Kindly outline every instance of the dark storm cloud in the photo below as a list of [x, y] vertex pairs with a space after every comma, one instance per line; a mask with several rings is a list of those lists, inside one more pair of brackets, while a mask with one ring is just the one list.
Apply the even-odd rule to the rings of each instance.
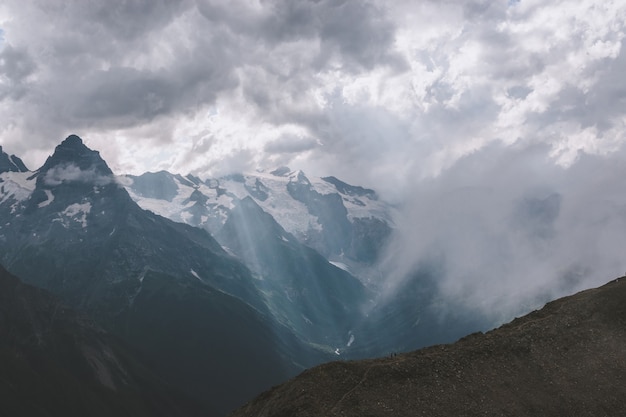
[[0, 79], [4, 78], [7, 81], [5, 86], [0, 85], [0, 101], [6, 97], [13, 99], [19, 99], [26, 93], [27, 87], [26, 85], [28, 77], [35, 72], [36, 68], [35, 62], [25, 49], [17, 49], [8, 44], [0, 52]]
[[237, 81], [226, 64], [229, 60], [213, 59], [218, 57], [205, 51], [197, 51], [197, 57], [191, 62], [177, 63], [166, 69], [147, 69], [141, 70], [125, 67], [117, 67], [106, 70], [96, 70], [86, 73], [77, 80], [69, 95], [72, 99], [67, 108], [67, 117], [76, 123], [87, 123], [105, 128], [136, 126], [164, 115], [170, 116], [195, 110], [199, 104], [213, 101], [219, 92], [237, 86]]
[[0, 53], [0, 73], [16, 84], [23, 81], [36, 70], [36, 66], [33, 60], [25, 50], [19, 50], [7, 44]]
[[93, 0], [70, 2], [58, 0], [40, 1], [36, 5], [41, 11], [60, 21], [63, 26], [59, 28], [81, 36], [99, 40], [104, 44], [111, 42], [128, 42], [144, 36], [152, 31], [161, 29], [182, 12], [193, 5], [192, 0], [134, 0], [130, 1], [116, 0], [104, 2]]
[[[312, 115], [311, 105], [293, 105], [303, 99], [310, 102], [309, 92], [317, 72], [341, 70], [356, 73], [380, 66], [399, 69], [405, 68], [403, 60], [393, 49], [395, 27], [381, 8], [370, 2], [352, 1], [276, 1], [253, 4], [244, 1], [222, 2], [204, 0], [156, 1], [140, 0], [128, 2], [119, 0], [108, 2], [10, 2], [8, 7], [15, 15], [3, 28], [14, 47], [4, 46], [5, 65], [2, 70], [12, 79], [34, 74], [37, 80], [28, 86], [20, 82], [3, 86], [3, 98], [15, 100], [15, 121], [21, 132], [13, 131], [14, 140], [23, 140], [25, 136], [46, 136], [51, 142], [62, 136], [69, 125], [73, 131], [102, 131], [138, 127], [156, 120], [188, 115], [213, 102], [224, 92], [234, 92], [241, 83], [243, 93], [249, 104], [255, 104], [260, 116], [277, 124], [319, 119], [324, 115]], [[32, 56], [24, 53], [26, 45], [33, 50]], [[22, 30], [25, 25], [36, 29], [30, 31]], [[299, 48], [292, 45], [298, 42], [306, 42]]]
[[263, 9], [256, 13], [239, 1], [226, 4], [220, 1], [200, 0], [197, 5], [205, 18], [214, 24], [225, 25], [236, 33], [252, 37], [260, 43], [270, 47], [278, 43], [306, 40], [319, 40], [319, 49], [313, 70], [323, 70], [332, 58], [338, 58], [337, 64], [345, 68], [352, 66], [354, 70], [369, 69], [380, 65], [397, 66], [402, 67], [404, 63], [401, 57], [392, 50], [395, 28], [382, 9], [367, 1], [341, 1], [279, 0], [262, 2]]

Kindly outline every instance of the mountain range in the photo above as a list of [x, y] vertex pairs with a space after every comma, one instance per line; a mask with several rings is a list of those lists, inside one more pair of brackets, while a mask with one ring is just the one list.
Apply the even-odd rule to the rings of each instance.
[[0, 154], [0, 263], [26, 283], [51, 292], [70, 307], [85, 314], [152, 364], [157, 376], [221, 416], [261, 391], [309, 367], [338, 357], [364, 357], [380, 354], [380, 345], [370, 343], [383, 320], [366, 314], [376, 295], [368, 278], [392, 229], [391, 209], [372, 190], [351, 186], [332, 177], [309, 180], [302, 172], [284, 168], [256, 176], [236, 175], [214, 181], [162, 172], [135, 177], [116, 177], [97, 151], [89, 149], [77, 135], [67, 137], [37, 171], [29, 171], [16, 155]]
[[312, 248], [340, 268], [351, 271], [365, 282], [375, 274], [367, 268], [376, 263], [394, 227], [395, 208], [381, 200], [374, 190], [347, 184], [334, 177], [308, 178], [303, 171], [293, 171], [285, 166], [272, 171], [230, 175], [225, 177], [202, 180], [191, 175], [185, 177], [162, 171], [135, 176], [124, 176], [119, 179], [134, 200], [143, 208], [173, 220], [205, 229], [218, 238], [232, 211], [244, 199], [252, 200], [290, 235], [302, 244]]
[[[432, 353], [395, 354], [454, 340], [472, 332], [490, 328], [479, 318], [453, 311], [443, 317], [437, 303], [437, 284], [442, 268], [435, 262], [422, 262], [417, 270], [382, 299], [380, 260], [394, 231], [395, 208], [381, 200], [374, 190], [348, 184], [334, 177], [316, 178], [288, 168], [205, 179], [162, 171], [135, 176], [115, 175], [97, 151], [89, 149], [78, 136], [72, 135], [62, 141], [39, 169], [30, 172], [20, 158], [0, 150], [0, 265], [0, 285], [5, 285], [5, 304], [0, 311], [0, 332], [5, 331], [2, 365], [7, 372], [0, 395], [7, 400], [0, 413], [22, 413], [28, 386], [36, 386], [40, 415], [62, 415], [59, 399], [69, 395], [62, 389], [46, 391], [60, 381], [68, 387], [82, 386], [88, 404], [109, 404], [101, 414], [92, 413], [86, 402], [73, 401], [68, 414], [110, 415], [192, 415], [223, 416], [259, 393], [317, 365], [339, 359], [344, 361], [306, 372], [294, 382], [307, 381], [300, 399], [288, 385], [279, 387], [237, 412], [253, 416], [276, 410], [277, 415], [312, 415], [361, 410], [361, 415], [382, 413], [370, 400], [389, 391], [364, 391], [365, 397], [353, 397], [380, 368], [380, 381], [408, 396], [423, 376], [419, 370], [431, 363]], [[488, 358], [508, 350], [501, 348], [518, 335], [501, 331], [465, 340], [488, 341], [471, 348], [458, 348], [458, 356], [496, 346], [479, 365], [489, 370]], [[540, 340], [540, 332], [531, 334], [519, 357], [505, 357], [522, 367], [538, 358], [526, 352], [535, 348], [531, 341]], [[320, 410], [306, 401], [320, 397], [336, 405]], [[407, 414], [415, 403], [398, 401], [395, 414]], [[346, 362], [346, 360], [392, 356], [379, 362]], [[402, 376], [399, 380], [387, 379], [388, 364]], [[440, 347], [422, 352], [457, 351], [457, 347]], [[340, 387], [318, 376], [320, 372], [337, 380]], [[321, 391], [309, 397], [310, 384], [319, 385]], [[425, 380], [427, 392], [440, 382]], [[333, 396], [356, 381], [338, 400]], [[441, 360], [456, 361], [456, 353]], [[481, 381], [469, 378], [472, 387]], [[464, 341], [455, 346], [471, 346]]]

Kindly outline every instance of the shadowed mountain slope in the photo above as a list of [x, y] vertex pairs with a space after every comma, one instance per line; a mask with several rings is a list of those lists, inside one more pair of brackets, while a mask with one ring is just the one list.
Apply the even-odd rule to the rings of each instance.
[[116, 339], [104, 331], [93, 322], [62, 304], [60, 300], [45, 291], [23, 284], [0, 266], [0, 415], [5, 416], [126, 416], [200, 416], [208, 413], [160, 382], [137, 358]]
[[486, 334], [476, 333], [451, 344], [435, 346], [414, 352], [376, 360], [330, 363], [309, 370], [287, 383], [274, 388], [235, 412], [232, 416], [278, 417], [331, 416], [481, 416], [488, 415], [511, 416], [609, 416], [626, 415], [626, 290], [626, 277], [596, 289], [589, 290], [551, 302], [544, 307]]

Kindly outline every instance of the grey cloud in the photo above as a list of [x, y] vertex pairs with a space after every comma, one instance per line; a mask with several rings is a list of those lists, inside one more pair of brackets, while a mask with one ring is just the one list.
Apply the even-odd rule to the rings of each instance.
[[287, 153], [299, 153], [313, 149], [317, 146], [317, 141], [309, 137], [295, 137], [285, 135], [267, 144], [264, 148], [265, 151], [273, 154], [278, 153], [278, 154]]
[[133, 126], [150, 121], [159, 116], [182, 114], [195, 108], [200, 103], [211, 102], [222, 89], [231, 88], [238, 83], [229, 73], [227, 69], [222, 68], [218, 65], [201, 60], [206, 65], [204, 74], [194, 74], [194, 68], [179, 69], [187, 76], [182, 76], [175, 68], [168, 72], [158, 71], [141, 71], [131, 68], [115, 68], [105, 71], [93, 71], [78, 83], [75, 90], [68, 95], [74, 99], [67, 109], [67, 117], [79, 124], [96, 123], [104, 127], [120, 127]]
[[626, 51], [624, 47], [624, 42], [622, 39], [620, 53], [616, 59], [605, 59], [600, 62], [590, 70], [597, 74], [598, 80], [596, 86], [590, 91], [586, 93], [584, 99], [571, 100], [567, 103], [561, 103], [565, 109], [572, 105], [579, 107], [580, 111], [576, 116], [580, 117], [583, 121], [583, 125], [591, 125], [596, 124], [602, 130], [614, 125], [614, 119], [623, 115], [626, 111], [626, 86], [623, 75], [626, 71]]
[[597, 128], [600, 135], [604, 132], [621, 123], [619, 119], [626, 111], [626, 86], [623, 81], [623, 74], [626, 70], [626, 56], [622, 42], [621, 52], [616, 59], [605, 58], [587, 68], [587, 77], [596, 79], [595, 83], [591, 89], [575, 85], [566, 85], [550, 105], [544, 112], [529, 115], [527, 122], [542, 128], [556, 123], [571, 122], [579, 124], [582, 128], [593, 127]]
[[515, 202], [512, 217], [512, 224], [516, 225], [519, 232], [527, 234], [530, 238], [534, 237], [538, 239], [548, 239], [553, 237], [555, 233], [554, 226], [557, 219], [560, 213], [562, 202], [562, 197], [559, 193], [551, 192], [547, 196], [541, 195], [528, 195]]
[[[79, 96], [70, 108], [73, 118], [101, 121], [105, 120], [130, 119], [128, 123], [136, 123], [140, 120], [150, 120], [159, 115], [171, 111], [172, 105], [171, 101], [177, 92], [176, 86], [168, 80], [151, 73], [127, 68], [117, 68], [107, 71], [94, 71], [77, 86]], [[122, 127], [127, 123], [121, 122]]]
[[369, 69], [380, 65], [406, 67], [402, 59], [392, 52], [395, 27], [385, 15], [384, 11], [372, 2], [351, 0], [338, 2], [329, 0], [317, 1], [300, 0], [296, 1], [279, 0], [264, 2], [261, 13], [256, 14], [242, 2], [235, 2], [226, 6], [223, 2], [206, 0], [198, 2], [199, 11], [211, 22], [218, 25], [225, 25], [237, 34], [244, 34], [271, 49], [275, 44], [282, 42], [292, 42], [304, 39], [311, 40], [319, 39], [321, 48], [315, 61], [318, 70], [323, 70], [334, 55], [341, 57], [341, 64], [353, 66], [357, 72], [363, 68]]
[[391, 22], [386, 19], [382, 10], [366, 2], [348, 1], [332, 7], [328, 8], [322, 19], [323, 23], [321, 34], [322, 41], [335, 46], [343, 58], [350, 57], [355, 63], [368, 69], [384, 64], [401, 69], [406, 68], [402, 59], [390, 52], [394, 41], [394, 27]]
[[506, 12], [507, 4], [503, 1], [475, 0], [465, 1], [460, 2], [465, 16], [469, 21], [474, 22], [478, 19], [484, 21], [491, 21], [501, 19], [504, 12]]
[[[37, 67], [34, 61], [28, 52], [24, 49], [18, 49], [6, 44], [0, 52], [0, 101], [6, 98], [17, 100], [21, 99], [28, 91], [27, 82], [27, 78], [34, 73]], [[4, 87], [1, 82], [3, 77], [7, 82]]]
[[[22, 62], [29, 65], [6, 67], [12, 76], [36, 71], [36, 81], [29, 87], [30, 97], [14, 109], [14, 119], [22, 136], [57, 138], [63, 136], [67, 129], [86, 132], [134, 128], [161, 119], [190, 114], [212, 103], [222, 94], [236, 94], [239, 85], [249, 104], [255, 104], [259, 117], [273, 124], [294, 123], [317, 129], [326, 117], [315, 105], [309, 93], [316, 85], [317, 72], [335, 71], [338, 65], [345, 71], [357, 73], [381, 66], [403, 70], [406, 66], [393, 47], [395, 27], [383, 10], [372, 2], [348, 1], [278, 1], [262, 2], [258, 8], [246, 2], [214, 2], [206, 0], [154, 1], [142, 0], [127, 2], [121, 0], [110, 2], [72, 2], [13, 3], [15, 22], [6, 26], [7, 37], [23, 46], [29, 45], [33, 47], [32, 61], [22, 54]], [[134, 64], [140, 56], [163, 42], [169, 47], [165, 65], [148, 66]], [[185, 29], [185, 41], [179, 45], [164, 37], [163, 30], [177, 26]], [[11, 86], [3, 94], [23, 97], [26, 90]], [[318, 46], [309, 50], [307, 45], [292, 50], [293, 43], [302, 40]], [[38, 28], [33, 33], [20, 29], [26, 24]], [[3, 53], [8, 56], [14, 51], [5, 46]], [[45, 140], [35, 139], [31, 145]]]
[[507, 90], [507, 94], [511, 97], [518, 99], [524, 99], [533, 91], [531, 88], [521, 85], [517, 85], [512, 87]]
[[110, 68], [101, 69], [102, 61], [93, 57], [89, 44], [99, 42], [97, 34], [83, 34], [71, 50], [64, 51], [64, 55], [58, 54], [57, 59], [68, 62], [67, 68], [47, 68], [54, 72], [53, 77], [42, 77], [28, 101], [22, 104], [23, 112], [21, 116], [28, 127], [41, 136], [43, 131], [48, 138], [62, 137], [66, 129], [82, 131], [130, 128], [140, 126], [162, 117], [173, 117], [194, 111], [200, 106], [214, 101], [219, 92], [232, 89], [237, 85], [237, 79], [233, 71], [234, 65], [228, 51], [228, 45], [221, 40], [220, 33], [208, 35], [198, 31], [190, 49], [175, 51], [175, 58], [170, 66], [145, 69], [138, 69], [124, 65], [122, 57], [128, 53], [118, 50], [105, 54]]
[[241, 89], [247, 102], [255, 105], [259, 118], [277, 125], [297, 123], [315, 132], [328, 125], [327, 115], [319, 109], [310, 93], [319, 84], [318, 75], [337, 70], [357, 74], [379, 67], [391, 68], [395, 71], [404, 71], [408, 66], [393, 48], [396, 28], [383, 10], [371, 2], [349, 1], [290, 1], [279, 0], [265, 2], [261, 11], [253, 12], [246, 2], [234, 2], [227, 6], [218, 1], [199, 1], [199, 9], [207, 20], [228, 33], [235, 33], [238, 37], [236, 44], [240, 54], [247, 57], [247, 67], [238, 73]]
[[60, 0], [51, 0], [37, 4], [44, 13], [65, 20], [65, 28], [74, 33], [78, 32], [83, 36], [90, 33], [95, 37], [99, 37], [103, 44], [107, 41], [125, 42], [144, 36], [152, 30], [159, 29], [166, 25], [179, 14], [193, 5], [192, 0], [135, 0], [131, 1], [119, 0], [114, 0], [103, 2], [92, 0], [70, 3]]
[[464, 312], [484, 319], [492, 326], [540, 306], [547, 300], [600, 284], [623, 273], [626, 267], [622, 252], [626, 244], [626, 196], [622, 178], [626, 173], [626, 148], [608, 157], [584, 155], [568, 169], [557, 167], [547, 155], [549, 146], [513, 147], [491, 145], [465, 157], [439, 177], [416, 184], [410, 191], [411, 196], [400, 224], [411, 224], [410, 228], [398, 231], [384, 267], [390, 279], [404, 280], [427, 261], [441, 262], [441, 275], [437, 283], [440, 304], [439, 308]]
[[30, 55], [24, 49], [17, 49], [10, 45], [5, 45], [0, 54], [0, 73], [7, 77], [10, 80], [15, 83], [21, 82], [35, 71], [36, 65]]

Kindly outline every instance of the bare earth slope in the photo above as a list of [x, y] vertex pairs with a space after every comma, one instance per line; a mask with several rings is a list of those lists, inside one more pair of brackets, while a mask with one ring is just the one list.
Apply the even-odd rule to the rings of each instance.
[[235, 412], [231, 416], [290, 416], [496, 416], [611, 416], [626, 415], [626, 277], [602, 286], [551, 302], [544, 307], [488, 333], [471, 335], [453, 344], [436, 346], [389, 358], [363, 361], [330, 363], [308, 370], [292, 380], [265, 393]]

